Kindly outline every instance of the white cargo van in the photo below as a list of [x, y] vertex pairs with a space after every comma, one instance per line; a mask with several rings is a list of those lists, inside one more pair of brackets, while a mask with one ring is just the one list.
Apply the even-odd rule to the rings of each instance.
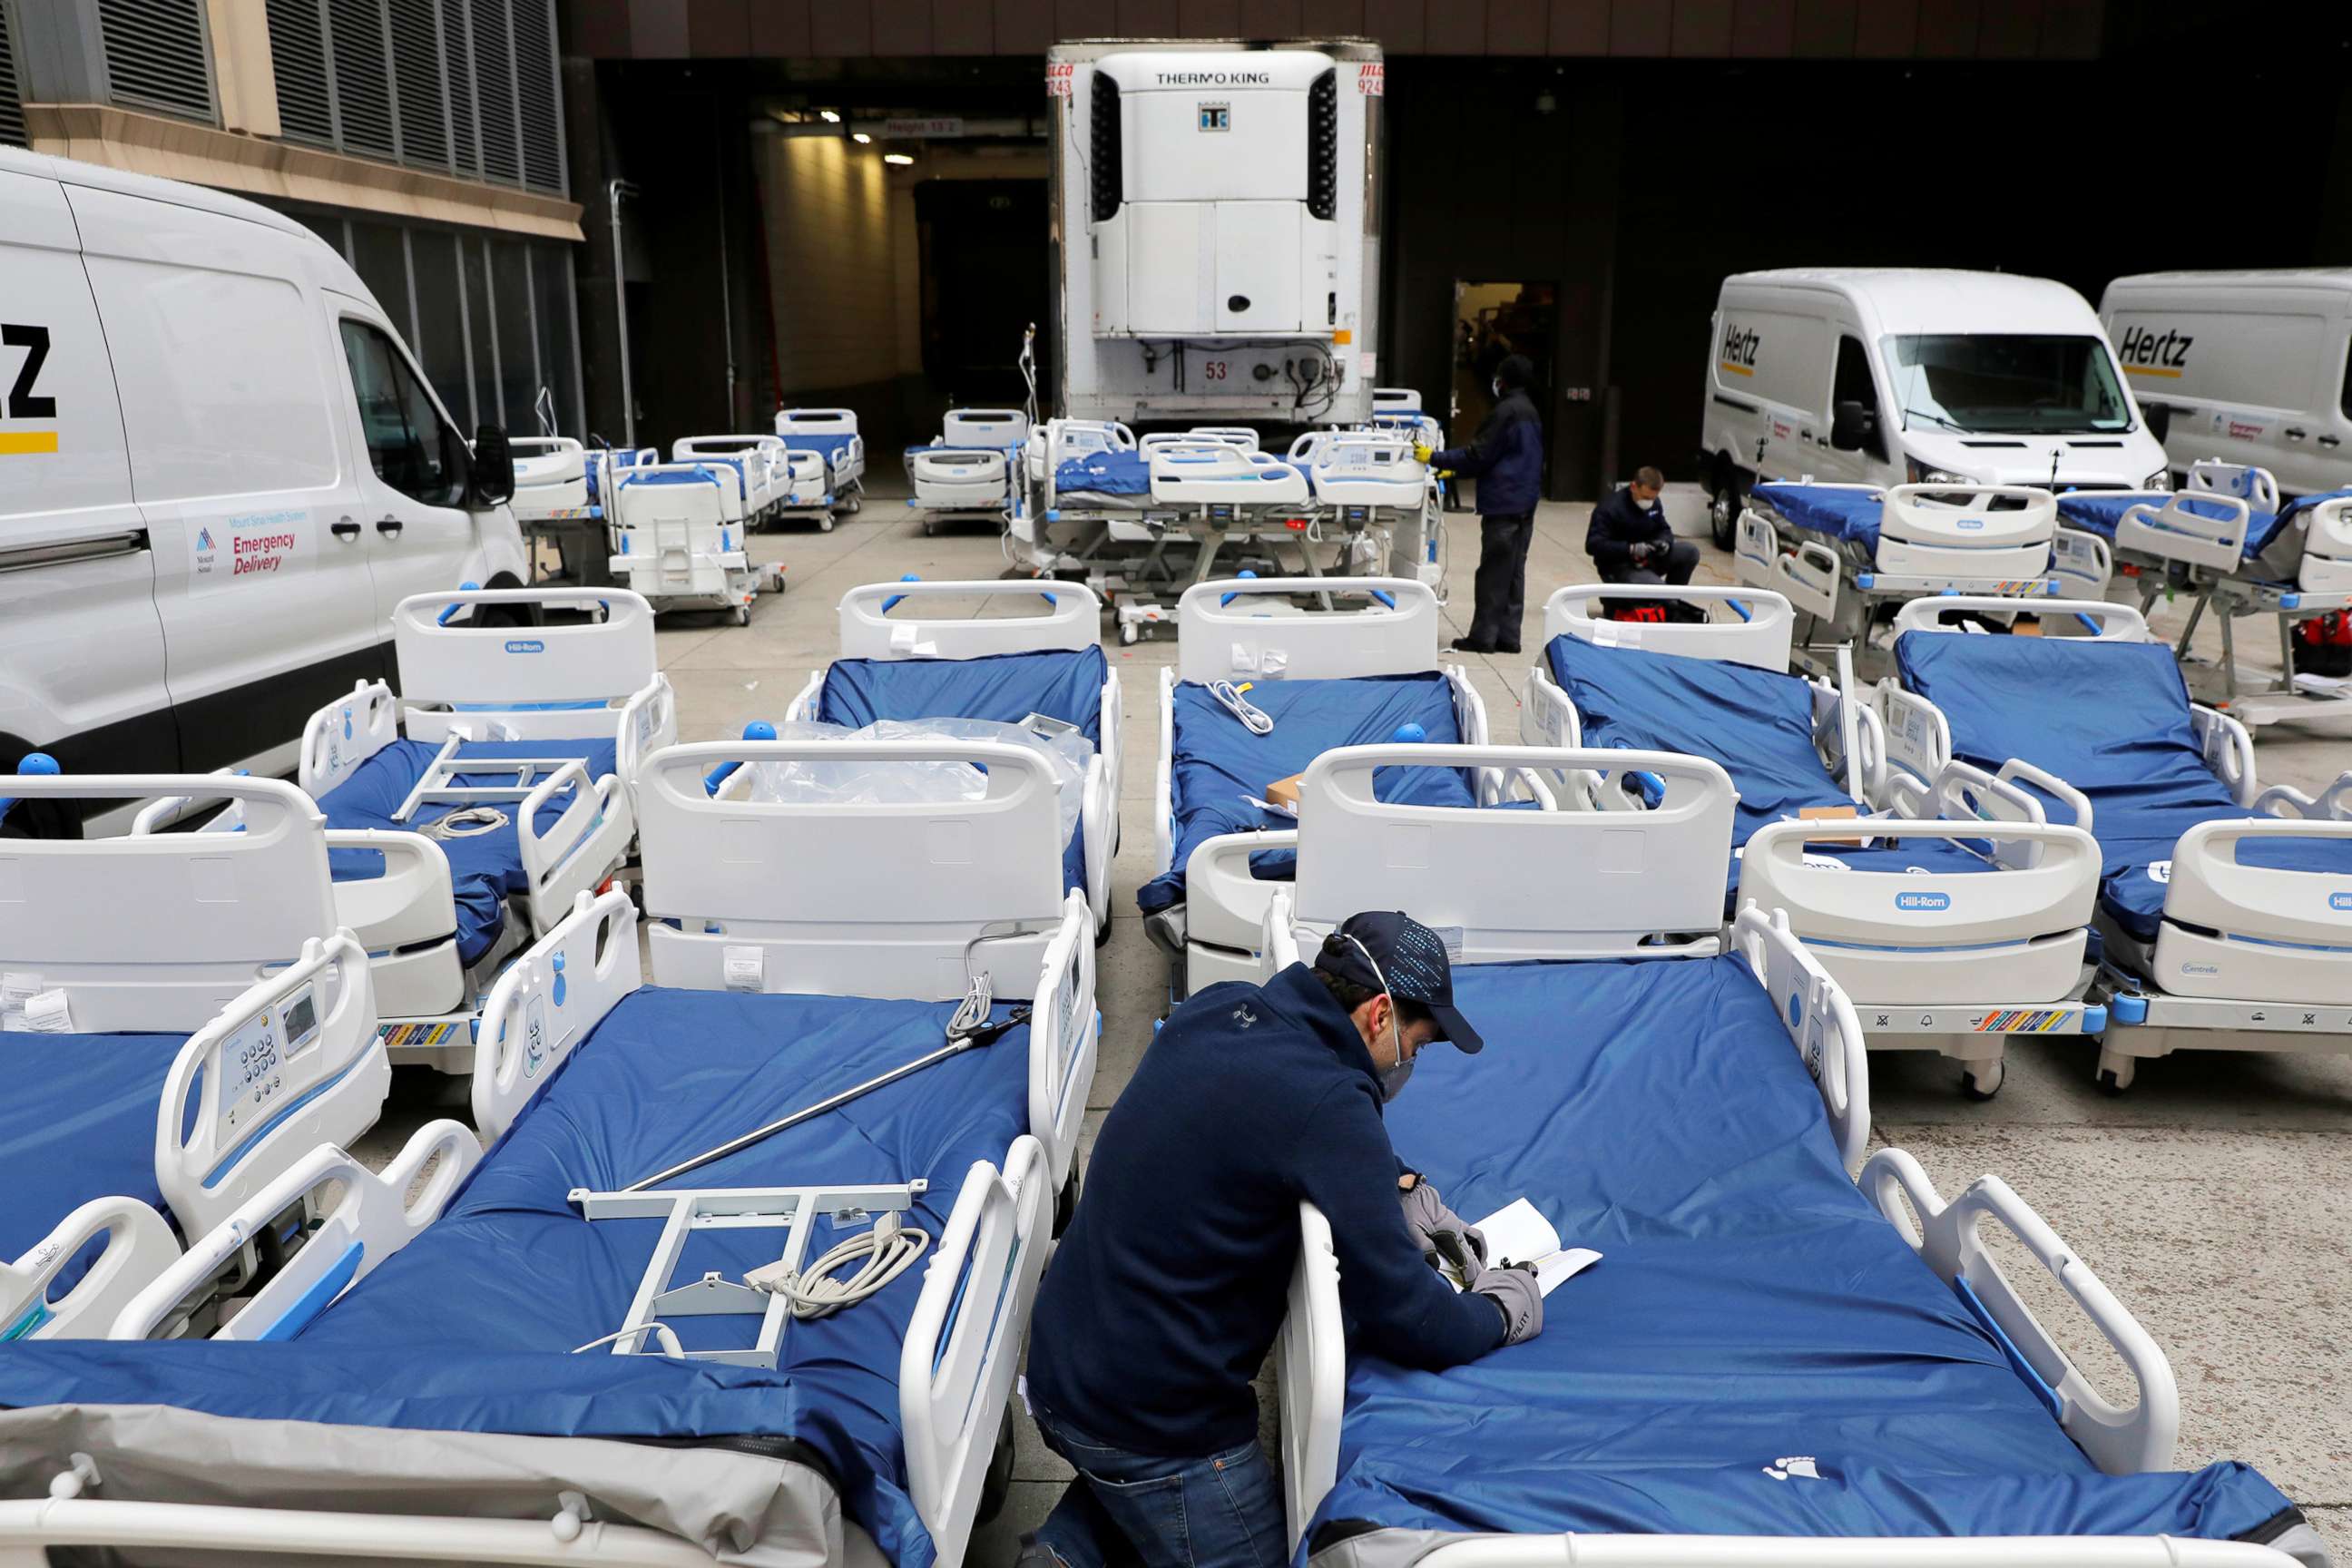
[[390, 613], [401, 597], [465, 583], [520, 587], [527, 579], [504, 435], [487, 429], [469, 448], [362, 281], [330, 247], [289, 217], [204, 189], [0, 148], [0, 775], [30, 749], [53, 752], [69, 773], [195, 771], [236, 763], [272, 773], [290, 769], [304, 718], [363, 679], [394, 677]]
[[1748, 489], [1758, 477], [1880, 484], [1952, 482], [2144, 489], [2165, 483], [2166, 453], [2143, 421], [2096, 317], [2080, 294], [2052, 280], [1953, 269], [1782, 269], [1730, 276], [1721, 285], [1707, 365], [1701, 475], [1710, 492], [1712, 533], [1727, 549]]
[[2212, 458], [2269, 469], [2287, 495], [2315, 494], [2352, 484], [2352, 268], [2156, 273], [2117, 279], [2103, 294], [2100, 313], [2135, 395], [2161, 435], [2174, 471], [2184, 475], [2199, 459]]

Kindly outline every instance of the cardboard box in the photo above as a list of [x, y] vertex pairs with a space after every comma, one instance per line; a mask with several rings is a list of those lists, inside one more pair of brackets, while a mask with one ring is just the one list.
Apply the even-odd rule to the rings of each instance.
[[1295, 814], [1298, 811], [1301, 784], [1304, 776], [1302, 772], [1276, 781], [1267, 786], [1265, 795], [1266, 800]]
[[1798, 816], [1801, 820], [1845, 820], [1857, 818], [1861, 814], [1855, 805], [1848, 805], [1811, 806], [1800, 808]]

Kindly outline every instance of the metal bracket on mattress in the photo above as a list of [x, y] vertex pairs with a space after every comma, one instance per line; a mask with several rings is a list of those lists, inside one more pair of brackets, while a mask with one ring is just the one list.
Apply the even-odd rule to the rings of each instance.
[[[571, 1191], [569, 1200], [587, 1220], [660, 1218], [666, 1222], [621, 1330], [580, 1349], [609, 1344], [615, 1355], [667, 1353], [730, 1364], [774, 1369], [791, 1306], [787, 1294], [753, 1289], [711, 1270], [691, 1284], [673, 1286], [671, 1282], [690, 1232], [704, 1229], [784, 1228], [787, 1233], [779, 1260], [785, 1277], [797, 1276], [805, 1257], [811, 1218], [824, 1213], [839, 1224], [857, 1224], [883, 1212], [903, 1212], [928, 1189], [920, 1179], [902, 1184], [832, 1187], [772, 1187], [618, 1192]], [[761, 1319], [756, 1342], [747, 1349], [681, 1350], [665, 1319], [759, 1314]], [[648, 1350], [648, 1341], [671, 1348]]]
[[[453, 733], [444, 743], [394, 816], [394, 821], [406, 823], [418, 809], [429, 804], [455, 805], [464, 807], [493, 802], [521, 802], [567, 766], [580, 763], [577, 756], [464, 758], [457, 754], [467, 737]], [[468, 787], [453, 783], [456, 778], [468, 774], [494, 774], [513, 772], [514, 783]]]

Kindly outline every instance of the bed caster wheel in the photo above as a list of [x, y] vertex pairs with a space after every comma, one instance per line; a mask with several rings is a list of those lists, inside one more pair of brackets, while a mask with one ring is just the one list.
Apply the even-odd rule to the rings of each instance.
[[940, 525], [937, 520], [927, 517], [923, 521], [922, 528], [925, 537], [936, 537], [940, 531]]
[[735, 618], [737, 626], [748, 627], [751, 623], [751, 607], [747, 605], [738, 606], [735, 611]]
[[1123, 624], [1120, 628], [1120, 639], [1123, 645], [1134, 645], [1138, 639], [1138, 627], [1131, 624]]
[[1057, 1239], [1066, 1232], [1075, 1211], [1081, 1192], [1081, 1184], [1078, 1171], [1074, 1164], [1070, 1174], [1056, 1193], [1052, 1227], [1052, 1236]]
[[835, 520], [830, 512], [820, 515], [819, 521], [820, 532], [830, 532], [834, 531], [835, 526]]
[[1999, 1092], [2005, 1079], [2005, 1063], [2000, 1059], [1986, 1063], [1963, 1065], [1962, 1089], [1969, 1100], [1980, 1103], [1991, 1100]]
[[1002, 1418], [995, 1446], [983, 1476], [975, 1515], [975, 1523], [985, 1524], [992, 1521], [1001, 1513], [1009, 1495], [1014, 1459], [1014, 1435], [1011, 1407], [1009, 1403]]
[[1109, 940], [1113, 927], [1112, 920], [1107, 915], [1096, 924], [1093, 940], [1095, 947], [1098, 950], [1107, 944]]
[[856, 515], [862, 512], [863, 500], [861, 492], [850, 496], [844, 504], [844, 510], [851, 515]]
[[2103, 1052], [2097, 1068], [2096, 1081], [2101, 1092], [2111, 1097], [2119, 1096], [2132, 1085], [2136, 1076], [2136, 1064], [2132, 1058]]

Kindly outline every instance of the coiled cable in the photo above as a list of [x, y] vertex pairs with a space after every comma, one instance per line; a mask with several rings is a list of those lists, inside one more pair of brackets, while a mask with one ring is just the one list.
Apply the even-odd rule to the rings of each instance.
[[[915, 1263], [928, 1248], [930, 1239], [928, 1232], [903, 1225], [897, 1211], [883, 1211], [873, 1227], [838, 1243], [804, 1269], [772, 1280], [761, 1279], [761, 1270], [746, 1277], [748, 1284], [786, 1299], [794, 1320], [814, 1321], [865, 1300], [880, 1292]], [[835, 1273], [854, 1262], [860, 1262], [856, 1273], [835, 1279]]]
[[1246, 681], [1238, 687], [1229, 680], [1221, 679], [1210, 683], [1207, 689], [1209, 695], [1235, 716], [1253, 734], [1263, 736], [1271, 733], [1275, 727], [1275, 721], [1263, 710], [1248, 701], [1244, 694], [1255, 684]]

